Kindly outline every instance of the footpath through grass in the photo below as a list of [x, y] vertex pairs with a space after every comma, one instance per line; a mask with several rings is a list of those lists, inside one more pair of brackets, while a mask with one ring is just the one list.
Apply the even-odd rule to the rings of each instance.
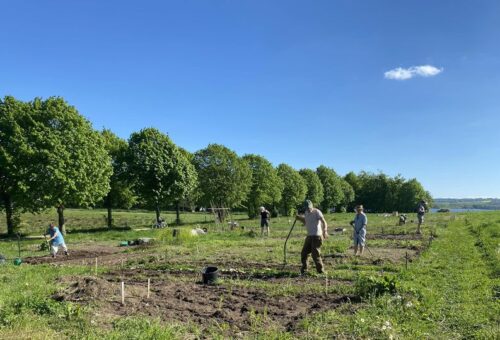
[[[386, 338], [477, 339], [498, 339], [500, 335], [500, 303], [498, 294], [499, 280], [497, 268], [498, 264], [498, 248], [500, 223], [491, 221], [474, 227], [469, 221], [474, 217], [469, 216], [465, 221], [455, 221], [439, 230], [439, 236], [428, 250], [406, 271], [397, 276], [398, 293], [394, 295], [386, 295], [372, 299], [368, 308], [359, 310], [356, 314], [347, 316], [335, 311], [316, 317], [304, 325], [311, 337]], [[495, 245], [488, 248], [490, 252], [485, 252], [482, 244]], [[483, 241], [477, 238], [479, 234], [483, 237]], [[497, 260], [491, 260], [495, 255]]]

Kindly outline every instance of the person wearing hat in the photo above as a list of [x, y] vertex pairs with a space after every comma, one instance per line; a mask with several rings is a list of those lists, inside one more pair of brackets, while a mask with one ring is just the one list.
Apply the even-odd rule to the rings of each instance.
[[418, 205], [417, 208], [417, 214], [418, 224], [416, 233], [419, 234], [421, 234], [421, 225], [423, 224], [424, 220], [424, 216], [426, 211], [426, 207], [427, 203], [423, 200], [421, 200]]
[[320, 249], [322, 245], [323, 240], [328, 237], [328, 231], [327, 233], [328, 225], [321, 211], [313, 207], [313, 203], [309, 200], [304, 201], [305, 215], [297, 215], [296, 219], [302, 222], [306, 226], [307, 234], [301, 253], [301, 259], [302, 265], [301, 270], [301, 274], [303, 274], [307, 271], [309, 254], [311, 254], [318, 273], [324, 273], [324, 266], [321, 257]]
[[356, 205], [356, 215], [354, 219], [351, 223], [354, 229], [353, 237], [354, 247], [354, 255], [356, 256], [359, 248], [359, 255], [362, 255], [364, 250], [366, 235], [366, 229], [368, 220], [367, 217], [363, 211], [364, 210], [363, 205]]
[[56, 227], [54, 223], [50, 223], [49, 227], [45, 235], [50, 235], [50, 237], [48, 241], [51, 247], [50, 250], [53, 258], [54, 257], [55, 257], [58, 251], [58, 250], [60, 246], [63, 250], [65, 255], [69, 255], [67, 247], [64, 240], [63, 236], [58, 227]]
[[261, 208], [260, 206], [261, 224], [261, 236], [265, 235], [264, 234], [265, 231], [268, 237], [269, 235], [269, 225], [270, 217], [271, 215], [269, 211], [262, 206]]

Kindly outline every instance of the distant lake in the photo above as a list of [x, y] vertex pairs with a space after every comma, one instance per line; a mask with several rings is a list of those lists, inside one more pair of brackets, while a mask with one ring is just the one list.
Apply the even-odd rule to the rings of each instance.
[[[479, 212], [492, 211], [494, 210], [486, 209], [472, 209], [456, 208], [452, 208], [451, 207], [450, 212], [457, 212], [455, 213], [463, 212]], [[430, 211], [431, 213], [435, 213], [440, 209], [436, 208], [431, 208]]]

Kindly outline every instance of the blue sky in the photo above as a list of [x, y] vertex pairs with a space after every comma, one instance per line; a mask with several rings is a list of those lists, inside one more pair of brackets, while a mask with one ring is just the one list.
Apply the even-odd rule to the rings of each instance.
[[[90, 120], [96, 129], [109, 128], [123, 138], [144, 127], [153, 126], [168, 134], [179, 145], [193, 152], [211, 143], [222, 143], [240, 154], [255, 153], [263, 155], [276, 165], [285, 162], [297, 168], [314, 168], [321, 164], [333, 167], [340, 174], [363, 170], [418, 178], [435, 197], [500, 197], [500, 2], [496, 1], [216, 1], [96, 1], [2, 1], [0, 27], [0, 96], [12, 95], [25, 101], [35, 97], [62, 96]], [[398, 68], [409, 80], [388, 79], [384, 73]], [[433, 66], [433, 75], [417, 66]]]

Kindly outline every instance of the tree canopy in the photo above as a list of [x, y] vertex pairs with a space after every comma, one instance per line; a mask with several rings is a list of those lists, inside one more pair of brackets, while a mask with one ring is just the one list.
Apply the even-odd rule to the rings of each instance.
[[34, 151], [30, 146], [27, 135], [31, 125], [30, 120], [31, 108], [29, 103], [19, 101], [12, 97], [8, 96], [0, 100], [0, 197], [1, 201], [0, 209], [6, 212], [7, 231], [10, 235], [14, 234], [20, 211], [29, 211], [34, 212], [43, 207], [43, 203], [38, 200], [34, 200], [30, 197], [29, 192], [36, 175], [32, 173], [32, 168], [37, 165], [32, 163], [32, 155]]
[[216, 144], [210, 144], [205, 148], [196, 152], [193, 159], [194, 164], [198, 173], [201, 194], [199, 200], [202, 205], [208, 206], [217, 205], [231, 208], [239, 206], [246, 199], [252, 184], [252, 172], [248, 163], [241, 158], [234, 152], [224, 146]]
[[252, 172], [252, 185], [245, 201], [249, 217], [254, 218], [257, 214], [258, 206], [273, 206], [281, 200], [281, 195], [284, 185], [276, 170], [268, 160], [261, 156], [250, 154], [243, 157], [243, 158], [248, 164]]
[[[32, 211], [50, 207], [58, 207], [59, 223], [64, 233], [64, 217], [63, 213], [65, 204], [84, 206], [95, 205], [109, 190], [109, 181], [112, 171], [111, 165], [100, 134], [92, 128], [91, 124], [72, 106], [59, 97], [51, 97], [45, 100], [37, 98], [27, 103], [13, 105], [24, 112], [17, 111], [14, 116], [20, 129], [17, 136], [22, 136], [23, 141], [20, 146], [26, 154], [25, 161], [17, 164], [20, 169], [19, 176], [23, 177], [20, 182], [24, 187], [23, 199], [19, 201], [19, 208]], [[15, 100], [11, 98], [6, 101], [13, 104]], [[26, 162], [30, 164], [23, 167]]]
[[307, 187], [306, 182], [299, 173], [299, 172], [294, 169], [288, 165], [282, 163], [277, 167], [278, 175], [282, 180], [284, 184], [284, 188], [282, 194], [281, 206], [283, 211], [283, 215], [289, 216], [293, 215], [297, 207], [305, 200], [307, 191]]
[[323, 190], [323, 186], [316, 172], [310, 169], [301, 169], [299, 172], [302, 177], [305, 181], [307, 186], [306, 198], [312, 201], [315, 206], [319, 206], [323, 199], [324, 195]]
[[112, 208], [120, 208], [129, 209], [136, 203], [137, 198], [133, 190], [132, 181], [131, 177], [129, 176], [127, 159], [128, 149], [128, 143], [114, 134], [114, 133], [107, 129], [106, 129], [101, 132], [105, 147], [110, 157], [113, 169], [113, 173], [110, 179], [110, 190], [103, 200], [104, 205], [108, 211], [108, 227], [112, 227]]
[[196, 173], [193, 166], [176, 145], [171, 140], [168, 136], [153, 128], [146, 128], [138, 132], [132, 134], [129, 140], [129, 165], [131, 174], [135, 178], [134, 185], [139, 196], [142, 202], [156, 211], [156, 216], [157, 222], [160, 222], [160, 213], [161, 209], [180, 201], [188, 195], [196, 187]]
[[334, 207], [338, 211], [352, 210], [355, 204], [363, 204], [370, 212], [413, 211], [419, 201], [423, 199], [432, 204], [432, 197], [417, 179], [408, 180], [400, 176], [390, 177], [383, 173], [349, 172], [342, 178], [331, 168], [321, 165], [316, 170], [304, 169], [297, 171], [284, 163], [275, 168], [262, 156], [251, 154], [240, 157], [233, 151], [222, 145], [212, 144], [193, 154], [177, 146], [168, 136], [153, 128], [147, 128], [131, 134], [128, 143], [108, 130], [98, 133], [76, 109], [60, 97], [38, 98], [26, 102], [7, 96], [0, 100], [0, 209], [6, 213], [8, 234], [13, 234], [21, 212], [36, 212], [56, 206], [60, 225], [64, 231], [64, 207], [68, 205], [76, 207], [94, 206], [101, 201], [108, 210], [108, 226], [112, 221], [111, 208], [129, 208], [136, 202], [156, 210], [156, 219], [160, 220], [160, 209], [176, 207], [179, 222], [179, 207], [196, 205], [235, 208], [246, 208], [250, 217], [256, 216], [259, 206], [267, 206], [277, 213], [276, 206], [289, 216], [306, 197], [327, 212]]
[[328, 212], [330, 208], [339, 207], [345, 200], [344, 193], [342, 189], [342, 183], [341, 179], [334, 170], [322, 165], [317, 168], [316, 172], [323, 186], [324, 194], [323, 200], [321, 203], [321, 207], [324, 212]]

